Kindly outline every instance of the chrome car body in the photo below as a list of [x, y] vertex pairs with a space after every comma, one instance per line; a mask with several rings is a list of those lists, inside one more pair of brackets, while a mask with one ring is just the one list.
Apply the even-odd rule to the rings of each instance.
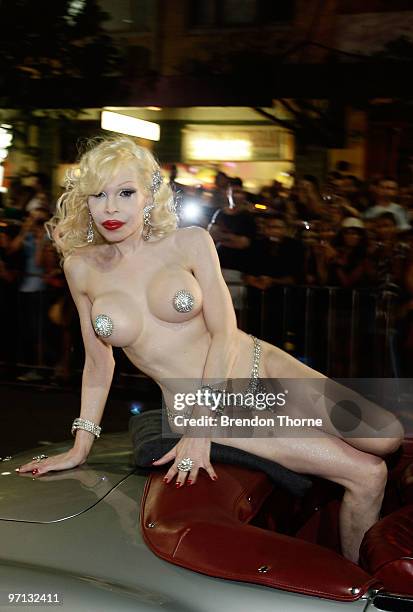
[[[284, 591], [259, 585], [215, 578], [168, 563], [155, 555], [142, 540], [139, 520], [141, 499], [147, 475], [134, 465], [130, 438], [127, 432], [106, 435], [96, 442], [87, 463], [75, 469], [53, 473], [40, 477], [18, 473], [14, 470], [38, 453], [56, 454], [70, 449], [72, 441], [35, 448], [0, 461], [0, 610], [12, 610], [7, 600], [10, 593], [58, 594], [63, 603], [58, 609], [74, 612], [114, 612], [167, 610], [171, 612], [209, 612], [216, 610], [239, 612], [254, 610], [261, 612], [295, 612], [302, 611], [333, 612], [374, 610], [374, 592], [346, 603]], [[54, 606], [36, 604], [36, 608], [49, 610]]]

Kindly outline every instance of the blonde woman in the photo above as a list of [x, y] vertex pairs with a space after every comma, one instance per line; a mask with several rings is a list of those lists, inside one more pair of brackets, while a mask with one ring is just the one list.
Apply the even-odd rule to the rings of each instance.
[[[252, 337], [238, 329], [230, 295], [222, 276], [214, 243], [206, 230], [196, 227], [178, 229], [172, 193], [151, 153], [124, 136], [96, 142], [81, 158], [79, 166], [72, 174], [67, 190], [59, 200], [56, 213], [47, 227], [63, 259], [65, 274], [79, 314], [86, 356], [83, 373], [80, 414], [71, 428], [75, 436], [73, 448], [67, 452], [21, 466], [20, 471], [42, 475], [53, 470], [69, 469], [85, 463], [99, 429], [114, 370], [112, 346], [121, 347], [134, 365], [158, 383], [169, 408], [175, 389], [174, 382], [182, 379], [197, 381], [248, 379], [254, 384], [258, 376], [269, 379], [326, 379], [276, 347]], [[317, 436], [284, 437], [273, 431], [267, 438], [220, 437], [216, 440], [274, 461], [297, 472], [317, 475], [341, 484], [345, 489], [340, 518], [343, 555], [357, 561], [359, 546], [364, 533], [378, 518], [386, 480], [386, 468], [381, 456], [398, 449], [402, 436], [401, 426], [391, 415], [376, 407], [385, 424], [383, 437], [362, 437], [346, 440], [334, 428], [325, 408], [319, 407], [325, 426], [317, 431]], [[173, 449], [153, 464], [160, 465], [172, 462], [164, 481], [179, 487], [187, 481], [194, 484], [202, 467], [212, 480], [218, 478], [210, 460], [210, 444], [214, 437], [183, 435]], [[308, 416], [308, 406], [291, 405], [291, 414]]]

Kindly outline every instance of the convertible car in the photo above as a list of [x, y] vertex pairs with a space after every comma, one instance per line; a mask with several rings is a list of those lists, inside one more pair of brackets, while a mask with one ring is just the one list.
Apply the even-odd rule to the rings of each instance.
[[368, 531], [362, 545], [359, 566], [343, 558], [339, 551], [337, 520], [341, 489], [331, 483], [254, 463], [254, 457], [221, 456], [219, 447], [214, 449], [214, 463], [219, 479], [214, 483], [202, 472], [196, 484], [179, 489], [161, 482], [166, 469], [145, 468], [170, 441], [161, 439], [150, 414], [131, 417], [129, 432], [108, 434], [96, 441], [87, 463], [75, 469], [36, 477], [14, 471], [19, 465], [42, 453], [50, 455], [68, 450], [73, 440], [32, 449], [0, 460], [0, 611], [30, 604], [42, 610], [58, 604], [69, 612], [114, 612], [167, 610], [171, 612], [208, 612], [215, 610], [228, 612], [321, 611], [413, 611], [413, 439], [407, 439], [402, 449], [389, 459], [390, 476], [381, 520]]

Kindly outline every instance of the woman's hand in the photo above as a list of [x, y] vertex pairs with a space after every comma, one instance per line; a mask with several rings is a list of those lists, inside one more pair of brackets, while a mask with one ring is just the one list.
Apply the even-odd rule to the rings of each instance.
[[72, 449], [68, 451], [39, 461], [34, 460], [21, 466], [19, 469], [19, 473], [23, 473], [30, 472], [34, 475], [42, 475], [50, 471], [65, 470], [79, 466], [86, 462], [87, 456]]
[[[179, 487], [183, 485], [188, 476], [187, 484], [191, 485], [195, 484], [198, 474], [200, 468], [205, 469], [212, 480], [217, 480], [217, 476], [210, 462], [210, 454], [211, 440], [208, 438], [186, 438], [184, 435], [175, 446], [167, 453], [159, 459], [153, 462], [154, 466], [162, 465], [173, 460], [175, 461], [168, 471], [164, 479], [167, 484], [177, 475], [175, 486]], [[190, 458], [193, 462], [193, 468], [188, 472], [178, 470], [177, 465], [185, 458]]]

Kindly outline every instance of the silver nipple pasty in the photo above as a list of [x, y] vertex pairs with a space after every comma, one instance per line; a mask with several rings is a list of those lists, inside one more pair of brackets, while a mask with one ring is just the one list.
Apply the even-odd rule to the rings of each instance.
[[192, 310], [194, 305], [194, 297], [189, 291], [181, 289], [176, 292], [173, 298], [173, 305], [175, 309], [179, 312], [188, 312]]
[[112, 319], [108, 316], [104, 314], [98, 314], [95, 319], [93, 325], [96, 334], [103, 337], [107, 337], [111, 335], [114, 327]]

